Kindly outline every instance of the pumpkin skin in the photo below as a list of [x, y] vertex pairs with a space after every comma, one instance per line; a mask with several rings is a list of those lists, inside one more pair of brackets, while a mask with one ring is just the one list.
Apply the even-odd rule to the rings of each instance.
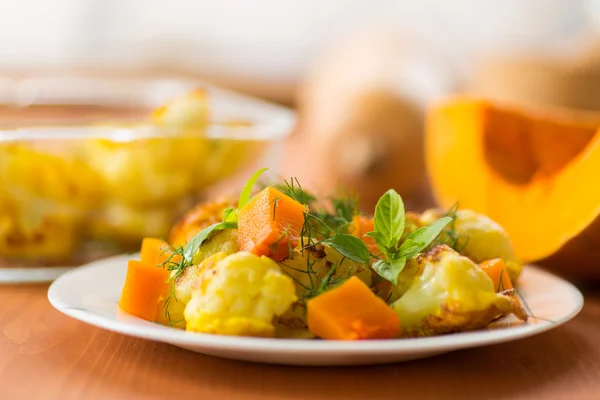
[[487, 215], [505, 228], [512, 240], [518, 257], [524, 261], [554, 266], [564, 274], [600, 278], [600, 136], [600, 115], [587, 113], [554, 109], [540, 111], [512, 109], [478, 99], [454, 98], [434, 107], [428, 115], [425, 144], [427, 167], [434, 195], [440, 206], [449, 208], [458, 201], [461, 208], [467, 208]]

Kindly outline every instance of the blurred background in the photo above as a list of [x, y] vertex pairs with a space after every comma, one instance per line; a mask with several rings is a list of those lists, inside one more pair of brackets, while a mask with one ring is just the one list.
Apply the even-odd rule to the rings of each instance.
[[[369, 32], [375, 44], [388, 39], [387, 52], [403, 53], [410, 46], [413, 62], [430, 62], [443, 73], [443, 78], [462, 85], [482, 58], [503, 53], [552, 53], [566, 58], [591, 42], [600, 22], [600, 5], [595, 0], [524, 0], [492, 1], [456, 0], [451, 3], [441, 0], [408, 1], [398, 0], [352, 1], [333, 0], [325, 2], [313, 0], [255, 0], [251, 1], [165, 0], [56, 0], [51, 3], [41, 0], [25, 0], [18, 2], [3, 1], [0, 5], [0, 67], [5, 70], [22, 70], [44, 68], [142, 69], [175, 71], [197, 75], [261, 96], [290, 104], [294, 102], [299, 85], [321, 58], [339, 49], [353, 40], [358, 41]], [[357, 48], [356, 58], [347, 60], [352, 65], [365, 58], [365, 48]]]
[[[33, 87], [15, 95], [14, 80], [35, 76], [91, 74], [107, 77], [170, 77], [205, 81], [295, 109], [297, 120], [278, 154], [281, 175], [298, 177], [305, 186], [321, 192], [340, 185], [360, 194], [365, 210], [371, 210], [381, 193], [391, 186], [397, 189], [412, 208], [422, 209], [433, 205], [423, 155], [423, 134], [426, 109], [450, 94], [469, 93], [516, 105], [556, 106], [588, 110], [600, 110], [600, 39], [600, 0], [510, 0], [498, 1], [466, 0], [365, 0], [347, 1], [287, 0], [221, 1], [199, 0], [23, 0], [16, 2], [0, 1], [0, 96], [5, 103], [26, 103]], [[18, 119], [25, 124], [30, 115], [11, 105], [0, 109], [3, 122]], [[45, 111], [44, 117], [68, 118], [83, 110], [72, 103], [68, 111], [58, 108]], [[103, 91], [76, 84], [79, 95], [88, 100]], [[112, 114], [133, 115], [137, 110], [112, 108]], [[105, 97], [123, 88], [117, 84], [102, 92]], [[136, 218], [149, 215], [147, 210], [140, 208]], [[129, 98], [140, 99], [142, 95], [132, 91]]]

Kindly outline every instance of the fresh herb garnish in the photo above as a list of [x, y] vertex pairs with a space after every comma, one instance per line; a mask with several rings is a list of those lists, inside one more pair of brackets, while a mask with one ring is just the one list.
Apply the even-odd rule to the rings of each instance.
[[[306, 212], [305, 217], [305, 225], [302, 232], [302, 236], [309, 236], [305, 247], [303, 240], [303, 249], [322, 243], [327, 244], [347, 258], [358, 263], [369, 264], [372, 259], [377, 259], [371, 266], [375, 271], [385, 279], [396, 284], [400, 273], [404, 269], [406, 262], [428, 247], [452, 219], [451, 217], [443, 217], [435, 221], [431, 225], [417, 229], [402, 240], [406, 225], [406, 218], [404, 204], [400, 195], [391, 188], [381, 197], [376, 206], [374, 220], [374, 231], [366, 234], [374, 238], [383, 258], [378, 260], [379, 256], [371, 254], [362, 240], [347, 233], [354, 217], [358, 212], [354, 202], [340, 198], [332, 200], [334, 213], [323, 211], [314, 213]], [[322, 238], [316, 241], [311, 236], [315, 231]]]
[[500, 273], [499, 279], [498, 286], [496, 289], [496, 292], [500, 292], [505, 290], [503, 279], [504, 268], [503, 268]]
[[376, 206], [374, 221], [374, 231], [367, 233], [367, 235], [374, 238], [379, 249], [386, 258], [377, 261], [371, 266], [381, 277], [397, 285], [398, 277], [404, 268], [407, 260], [415, 256], [423, 250], [439, 235], [442, 230], [453, 218], [447, 217], [442, 217], [428, 226], [417, 229], [413, 232], [400, 244], [405, 226], [405, 211], [401, 196], [391, 188], [381, 197]]
[[297, 178], [293, 177], [288, 181], [284, 179], [284, 184], [276, 184], [272, 186], [288, 196], [301, 204], [309, 206], [310, 205], [317, 200], [316, 196], [304, 190], [300, 184]]
[[205, 228], [196, 234], [186, 245], [183, 250], [183, 258], [187, 263], [192, 264], [194, 256], [197, 252], [202, 244], [210, 237], [210, 235], [217, 231], [232, 228], [237, 228], [237, 223], [229, 222], [219, 222], [221, 223], [216, 223]]
[[243, 208], [250, 200], [252, 196], [252, 191], [254, 186], [260, 177], [268, 168], [262, 168], [257, 171], [252, 175], [243, 188], [240, 194], [238, 204], [238, 208]]
[[329, 237], [339, 233], [351, 233], [350, 229], [353, 224], [353, 218], [357, 215], [359, 215], [358, 202], [358, 198], [355, 196], [342, 196], [336, 197], [332, 196], [327, 199], [329, 203], [324, 205], [312, 213], [312, 217], [321, 223], [316, 225], [321, 229], [325, 228], [329, 233]]
[[237, 223], [238, 219], [238, 211], [248, 204], [252, 196], [252, 193], [254, 186], [260, 177], [268, 168], [262, 168], [255, 172], [250, 178], [241, 190], [238, 202], [238, 206], [236, 209], [230, 208], [223, 210], [223, 218], [224, 222]]
[[413, 257], [427, 247], [431, 243], [432, 243], [448, 223], [449, 223], [453, 220], [449, 217], [443, 217], [438, 219], [429, 225], [418, 229], [411, 233], [403, 242], [399, 249], [403, 256], [409, 259]]
[[470, 237], [467, 235], [459, 234], [456, 228], [456, 220], [459, 204], [457, 203], [447, 210], [443, 216], [452, 218], [452, 220], [433, 243], [432, 242], [432, 246], [445, 244], [447, 245], [459, 253], [461, 253], [466, 247], [469, 241]]
[[353, 261], [365, 264], [369, 264], [371, 256], [363, 241], [356, 237], [348, 234], [337, 234], [324, 241], [324, 243], [328, 244], [345, 257]]
[[367, 233], [366, 235], [374, 238], [379, 248], [386, 256], [391, 254], [401, 240], [405, 225], [405, 213], [403, 201], [398, 193], [394, 190], [390, 189], [378, 200], [375, 211], [374, 220], [374, 231]]

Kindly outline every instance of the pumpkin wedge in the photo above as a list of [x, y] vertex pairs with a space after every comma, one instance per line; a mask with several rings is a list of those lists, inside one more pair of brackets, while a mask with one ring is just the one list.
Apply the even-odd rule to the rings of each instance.
[[600, 115], [582, 112], [552, 109], [541, 112], [513, 109], [477, 99], [454, 98], [432, 109], [428, 116], [426, 135], [426, 161], [434, 194], [440, 206], [449, 208], [458, 201], [461, 207], [485, 214], [503, 226], [511, 237], [518, 257], [527, 262], [542, 260], [548, 264], [563, 265], [576, 272], [591, 276], [600, 276], [600, 132]]

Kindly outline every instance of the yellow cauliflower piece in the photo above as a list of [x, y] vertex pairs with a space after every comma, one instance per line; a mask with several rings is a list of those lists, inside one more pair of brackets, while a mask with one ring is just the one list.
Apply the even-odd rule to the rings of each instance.
[[[347, 277], [355, 275], [368, 285], [371, 285], [371, 279], [372, 275], [371, 270], [368, 266], [358, 263], [346, 258], [341, 254], [330, 246], [326, 244], [317, 244], [317, 245], [309, 247], [303, 251], [299, 248], [294, 249], [291, 257], [279, 263], [282, 271], [293, 278], [296, 286], [298, 295], [300, 296], [305, 295], [309, 288], [316, 288], [321, 280], [330, 272], [331, 268], [336, 267], [335, 272], [331, 277], [331, 281], [335, 281]], [[307, 273], [310, 265], [311, 274]]]
[[80, 237], [79, 229], [87, 216], [98, 205], [101, 198], [99, 179], [88, 167], [85, 162], [76, 159], [70, 154], [63, 156], [30, 147], [25, 144], [8, 144], [0, 147], [0, 252], [3, 256], [35, 259], [39, 258], [49, 262], [65, 262], [72, 254]]
[[[158, 322], [178, 328], [185, 329], [186, 325], [184, 315], [185, 307], [192, 297], [192, 291], [197, 287], [202, 276], [201, 272], [209, 266], [219, 261], [228, 255], [238, 252], [237, 239], [237, 229], [228, 229], [221, 231], [217, 231], [205, 242], [200, 247], [193, 260], [194, 264], [186, 269], [179, 278], [175, 280], [173, 290], [173, 295], [166, 306], [167, 310], [162, 314], [164, 318]], [[170, 317], [170, 322], [166, 316], [167, 312]]]
[[[450, 223], [446, 229], [453, 229], [460, 236], [465, 237], [463, 244], [465, 248], [459, 249], [461, 254], [466, 256], [477, 263], [496, 258], [502, 258], [505, 262], [510, 278], [514, 283], [518, 279], [523, 267], [522, 263], [516, 257], [513, 246], [509, 237], [501, 226], [486, 216], [475, 212], [471, 210], [457, 210], [454, 224]], [[423, 225], [429, 224], [438, 218], [442, 216], [442, 212], [438, 210], [428, 210], [421, 215], [419, 222]]]
[[147, 237], [165, 237], [169, 231], [173, 221], [177, 214], [176, 208], [164, 206], [148, 208], [115, 203], [110, 203], [89, 218], [86, 228], [86, 232], [94, 238], [103, 239], [116, 239], [120, 241], [122, 245], [139, 246], [140, 238]]
[[238, 251], [237, 238], [237, 229], [227, 229], [213, 233], [209, 239], [203, 243], [193, 257], [193, 263], [198, 264], [211, 255], [221, 252], [228, 254], [232, 254]]
[[215, 200], [199, 202], [181, 218], [177, 222], [172, 228], [169, 237], [169, 243], [174, 246], [179, 246], [184, 245], [203, 229], [209, 226], [222, 221], [223, 215], [223, 211], [228, 208], [237, 208], [237, 202], [229, 198], [222, 198]]
[[404, 336], [423, 336], [485, 328], [496, 318], [512, 313], [526, 321], [527, 317], [516, 298], [510, 293], [497, 293], [489, 276], [468, 258], [460, 255], [449, 247], [444, 245], [435, 247], [429, 252], [416, 258], [421, 270], [406, 292], [391, 305], [400, 317]]
[[225, 335], [270, 337], [274, 335], [275, 329], [273, 323], [274, 318], [283, 314], [297, 298], [295, 294], [295, 289], [292, 279], [282, 273], [276, 262], [266, 257], [261, 257], [245, 252], [239, 252], [228, 256], [210, 267], [200, 271], [201, 276], [197, 287], [193, 290], [191, 299], [185, 309], [186, 329], [190, 331]]
[[386, 301], [390, 304], [394, 302], [400, 298], [409, 289], [413, 282], [416, 277], [422, 273], [423, 269], [423, 265], [417, 262], [415, 258], [408, 260], [404, 268], [400, 274], [398, 278], [398, 283], [395, 285], [391, 284], [389, 291], [386, 296]]
[[199, 172], [199, 160], [203, 160], [208, 151], [206, 139], [202, 137], [166, 137], [119, 142], [106, 139], [87, 140], [84, 145], [84, 153], [90, 167], [100, 175], [110, 202], [139, 207], [151, 207], [159, 205], [169, 205], [173, 207], [197, 189], [196, 177]]

